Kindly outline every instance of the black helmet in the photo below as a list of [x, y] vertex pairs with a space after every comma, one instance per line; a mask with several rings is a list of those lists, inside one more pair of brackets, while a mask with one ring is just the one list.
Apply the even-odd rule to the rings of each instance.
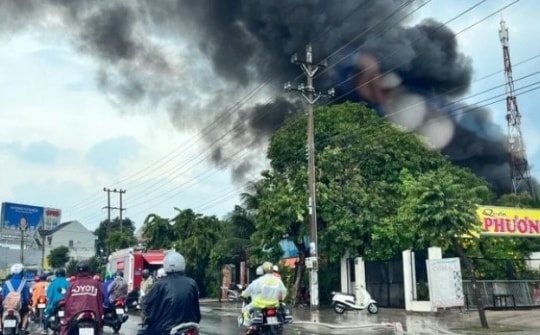
[[57, 277], [65, 277], [66, 275], [66, 270], [63, 268], [58, 268], [57, 270], [56, 268], [55, 275]]
[[80, 261], [77, 265], [77, 273], [89, 273], [90, 271], [90, 265], [88, 261], [84, 260], [82, 261]]
[[145, 279], [149, 277], [150, 275], [150, 271], [148, 269], [144, 269], [142, 272], [143, 279], [144, 277]]

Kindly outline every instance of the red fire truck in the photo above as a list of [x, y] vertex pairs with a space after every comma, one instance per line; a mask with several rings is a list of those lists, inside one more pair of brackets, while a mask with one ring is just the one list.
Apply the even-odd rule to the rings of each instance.
[[107, 270], [114, 274], [118, 270], [123, 271], [125, 280], [127, 281], [129, 293], [126, 306], [129, 308], [136, 306], [138, 301], [140, 286], [142, 279], [142, 271], [147, 268], [151, 273], [155, 273], [159, 268], [163, 266], [163, 262], [165, 255], [165, 250], [143, 250], [132, 248], [126, 248], [111, 253], [107, 266]]

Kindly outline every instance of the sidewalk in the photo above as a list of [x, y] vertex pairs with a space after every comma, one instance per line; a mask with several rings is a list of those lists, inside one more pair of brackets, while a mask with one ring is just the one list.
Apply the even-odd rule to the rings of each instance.
[[[438, 313], [423, 313], [407, 312], [402, 309], [380, 308], [378, 314], [370, 315], [367, 311], [351, 312], [346, 312], [342, 315], [338, 315], [330, 308], [322, 308], [319, 312], [313, 313], [308, 308], [298, 307], [293, 308], [294, 326], [311, 330], [327, 328], [331, 334], [348, 334], [357, 333], [361, 328], [363, 332], [375, 334], [413, 334], [417, 335], [438, 334], [453, 335], [462, 334], [487, 334], [496, 333], [502, 335], [536, 335], [540, 333], [540, 309], [522, 309], [514, 310], [486, 311], [489, 330], [481, 329], [478, 312], [474, 311], [445, 310]], [[205, 300], [200, 303], [210, 308], [222, 310], [233, 315], [240, 312], [240, 304], [230, 303], [220, 303], [215, 300]]]
[[322, 309], [318, 314], [318, 321], [308, 309], [294, 308], [295, 323], [300, 325], [304, 323], [318, 323], [331, 329], [362, 328], [392, 328], [394, 334], [446, 334], [450, 335], [461, 334], [486, 334], [495, 333], [503, 335], [507, 334], [522, 335], [536, 335], [540, 333], [540, 309], [520, 310], [486, 311], [486, 315], [490, 329], [488, 330], [481, 329], [481, 325], [477, 311], [470, 311], [448, 310], [437, 313], [408, 313], [404, 310], [381, 308], [378, 314], [372, 315], [366, 311], [354, 312], [347, 312], [342, 315], [335, 314], [332, 309]]

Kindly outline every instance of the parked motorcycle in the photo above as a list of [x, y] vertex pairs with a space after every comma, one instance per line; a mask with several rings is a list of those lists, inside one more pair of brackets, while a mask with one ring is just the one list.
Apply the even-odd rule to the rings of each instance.
[[90, 310], [87, 310], [76, 313], [68, 323], [68, 335], [96, 335], [100, 334], [100, 329], [99, 324], [96, 313]]
[[227, 292], [227, 300], [230, 302], [236, 302], [241, 300], [241, 294], [244, 288], [239, 284], [231, 284], [230, 287], [223, 287], [221, 288]]
[[121, 328], [122, 324], [127, 321], [128, 317], [126, 310], [125, 300], [122, 298], [116, 300], [114, 304], [110, 307], [105, 309], [104, 314], [104, 325], [112, 328], [114, 333], [118, 333]]
[[378, 313], [378, 307], [376, 301], [372, 299], [369, 293], [364, 288], [360, 288], [361, 292], [362, 300], [357, 303], [355, 295], [347, 293], [339, 292], [332, 292], [332, 305], [336, 313], [342, 314], [346, 311], [353, 310], [362, 310], [367, 309], [369, 313], [374, 314]]
[[8, 309], [4, 311], [3, 316], [3, 334], [6, 335], [18, 335], [20, 332], [19, 327], [21, 320], [19, 311], [12, 309]]
[[58, 334], [60, 331], [60, 329], [64, 316], [65, 300], [60, 300], [55, 306], [53, 310], [52, 315], [48, 317], [49, 324], [49, 328], [53, 333], [54, 334]]

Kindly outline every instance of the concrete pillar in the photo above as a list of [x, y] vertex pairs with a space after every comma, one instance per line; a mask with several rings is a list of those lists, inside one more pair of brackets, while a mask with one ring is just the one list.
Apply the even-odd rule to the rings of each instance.
[[412, 310], [413, 292], [413, 281], [414, 283], [412, 268], [412, 261], [411, 263], [412, 255], [412, 250], [403, 250], [402, 253], [403, 266], [404, 286], [404, 295], [405, 307], [406, 311]]
[[354, 259], [355, 281], [355, 295], [357, 303], [359, 303], [363, 301], [363, 292], [360, 288], [366, 288], [365, 269], [365, 265], [363, 260], [362, 257], [357, 257]]
[[442, 259], [442, 249], [439, 247], [432, 247], [428, 248], [428, 259]]
[[350, 274], [349, 269], [350, 271], [349, 262], [349, 254], [347, 251], [344, 256], [341, 258], [340, 265], [340, 274], [341, 288], [341, 292], [351, 293], [350, 292], [350, 285], [351, 281]]

